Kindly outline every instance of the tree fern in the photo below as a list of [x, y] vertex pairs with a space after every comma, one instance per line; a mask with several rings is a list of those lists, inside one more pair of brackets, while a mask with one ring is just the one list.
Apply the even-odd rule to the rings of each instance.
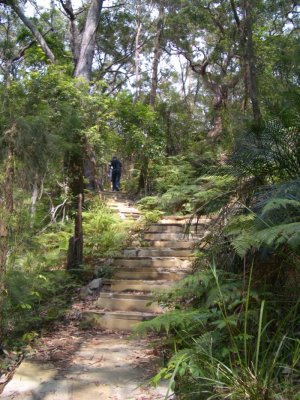
[[272, 178], [276, 177], [280, 177], [284, 179], [298, 177], [300, 169], [300, 138], [298, 128], [293, 126], [285, 127], [279, 120], [271, 120], [266, 122], [264, 129], [258, 132], [250, 131], [243, 134], [238, 137], [235, 144], [235, 150], [231, 158], [231, 162], [235, 169], [244, 175], [267, 176]]
[[239, 216], [229, 223], [225, 230], [228, 234], [232, 236], [232, 244], [237, 253], [242, 257], [252, 248], [267, 247], [271, 249], [276, 249], [280, 246], [286, 245], [295, 251], [299, 251], [300, 243], [300, 203], [297, 199], [281, 198], [271, 198], [264, 206], [260, 214], [251, 213], [246, 216]]

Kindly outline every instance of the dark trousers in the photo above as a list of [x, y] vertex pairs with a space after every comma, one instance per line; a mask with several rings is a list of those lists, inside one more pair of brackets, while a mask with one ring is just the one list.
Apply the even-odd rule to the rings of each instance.
[[120, 187], [120, 183], [121, 173], [120, 171], [112, 171], [112, 190], [115, 191], [113, 190], [119, 191]]

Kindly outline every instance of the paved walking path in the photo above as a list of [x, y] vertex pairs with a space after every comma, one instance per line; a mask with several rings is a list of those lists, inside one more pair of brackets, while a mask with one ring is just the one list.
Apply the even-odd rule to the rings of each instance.
[[77, 343], [78, 347], [73, 349], [72, 356], [68, 359], [60, 358], [59, 354], [50, 361], [41, 361], [36, 357], [24, 361], [17, 370], [13, 378], [7, 385], [0, 399], [21, 400], [112, 400], [157, 400], [164, 399], [167, 389], [166, 385], [161, 385], [156, 388], [147, 385], [147, 381], [155, 371], [153, 367], [153, 362], [158, 362], [157, 357], [151, 354], [146, 340], [134, 340], [111, 333], [102, 333], [98, 332], [93, 335], [85, 335], [84, 340]]
[[[13, 378], [6, 386], [0, 398], [11, 400], [163, 400], [167, 393], [167, 383], [155, 388], [148, 385], [149, 379], [156, 373], [160, 360], [149, 346], [149, 339], [132, 339], [129, 334], [133, 325], [142, 320], [150, 319], [163, 311], [158, 304], [148, 305], [154, 288], [170, 286], [174, 281], [182, 278], [190, 268], [192, 243], [183, 234], [184, 220], [173, 217], [167, 217], [158, 224], [152, 224], [143, 237], [143, 247], [134, 247], [125, 250], [123, 257], [116, 257], [114, 261], [115, 275], [113, 280], [106, 281], [98, 300], [84, 310], [76, 310], [76, 303], [73, 307], [73, 315], [80, 313], [86, 322], [94, 321], [95, 327], [87, 331], [81, 330], [79, 323], [73, 321], [66, 326], [59, 325], [57, 330], [50, 334], [50, 338], [42, 339], [34, 354], [20, 365]], [[124, 193], [106, 193], [108, 205], [123, 218], [138, 219], [140, 214]]]

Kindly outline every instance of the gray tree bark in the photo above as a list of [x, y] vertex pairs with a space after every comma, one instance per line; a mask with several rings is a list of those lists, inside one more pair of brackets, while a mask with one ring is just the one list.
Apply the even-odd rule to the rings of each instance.
[[104, 0], [92, 0], [89, 8], [82, 37], [80, 48], [79, 57], [75, 69], [74, 73], [74, 77], [83, 77], [86, 81], [90, 81], [91, 75], [93, 58], [94, 54], [95, 46], [96, 33]]

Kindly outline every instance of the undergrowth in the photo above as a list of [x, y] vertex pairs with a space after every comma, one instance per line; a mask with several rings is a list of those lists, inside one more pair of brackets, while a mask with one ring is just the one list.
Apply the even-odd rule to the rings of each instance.
[[[297, 127], [288, 127], [277, 121], [270, 121], [258, 132], [244, 131], [237, 139], [232, 153], [223, 158], [222, 162], [212, 161], [201, 163], [201, 156], [187, 159], [191, 168], [184, 166], [176, 185], [169, 176], [165, 181], [158, 175], [156, 196], [142, 199], [140, 203], [144, 209], [191, 214], [190, 225], [204, 216], [211, 218], [208, 234], [203, 235], [196, 254], [195, 272], [169, 290], [156, 295], [156, 299], [165, 309], [165, 313], [140, 325], [136, 331], [141, 335], [153, 330], [160, 336], [169, 352], [169, 361], [153, 379], [154, 385], [161, 379], [169, 379], [169, 393], [174, 390], [179, 399], [286, 400], [300, 400], [300, 339], [299, 335], [300, 241], [300, 172], [299, 131]], [[169, 161], [171, 178], [180, 172], [174, 158]]]
[[20, 230], [17, 242], [11, 244], [4, 284], [5, 289], [1, 299], [1, 342], [4, 347], [19, 347], [34, 339], [42, 328], [49, 326], [53, 321], [62, 318], [71, 301], [75, 289], [82, 285], [88, 279], [101, 275], [107, 277], [112, 271], [100, 270], [95, 267], [100, 261], [113, 256], [118, 255], [127, 242], [128, 236], [134, 227], [132, 223], [121, 221], [98, 198], [92, 198], [87, 203], [87, 208], [83, 211], [84, 251], [84, 262], [77, 274], [67, 272], [65, 265], [67, 257], [68, 243], [73, 230], [72, 221], [56, 222], [50, 224], [42, 231], [35, 232], [33, 227], [30, 235], [29, 231], [24, 230], [24, 236]]

